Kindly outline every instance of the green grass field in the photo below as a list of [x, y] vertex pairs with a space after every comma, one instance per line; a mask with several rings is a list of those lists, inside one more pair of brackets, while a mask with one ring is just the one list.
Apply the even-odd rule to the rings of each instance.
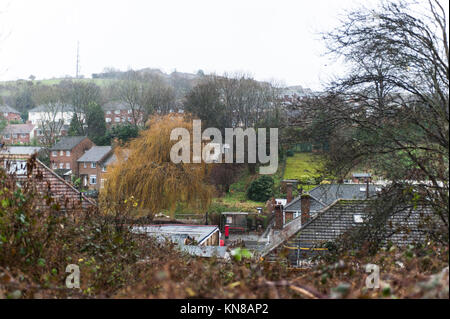
[[321, 172], [324, 166], [324, 160], [322, 156], [317, 154], [311, 153], [296, 153], [291, 157], [287, 157], [286, 162], [286, 166], [284, 174], [284, 179], [298, 179], [300, 182], [300, 184], [317, 184], [317, 179], [320, 179], [323, 173]]

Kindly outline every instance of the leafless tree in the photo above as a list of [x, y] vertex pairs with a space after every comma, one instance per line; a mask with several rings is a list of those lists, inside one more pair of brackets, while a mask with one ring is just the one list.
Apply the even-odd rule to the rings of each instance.
[[[375, 9], [361, 9], [349, 12], [338, 28], [324, 35], [331, 53], [343, 58], [347, 62], [349, 73], [331, 83], [326, 96], [310, 99], [301, 106], [302, 111], [310, 121], [311, 134], [328, 138], [331, 144], [330, 167], [337, 175], [345, 175], [349, 170], [362, 165], [380, 173], [404, 189], [413, 189], [428, 205], [432, 207], [448, 230], [449, 173], [448, 163], [449, 155], [449, 55], [447, 17], [442, 3], [436, 0], [429, 0], [425, 9], [422, 3], [393, 1], [383, 2]], [[443, 236], [448, 239], [448, 231]]]

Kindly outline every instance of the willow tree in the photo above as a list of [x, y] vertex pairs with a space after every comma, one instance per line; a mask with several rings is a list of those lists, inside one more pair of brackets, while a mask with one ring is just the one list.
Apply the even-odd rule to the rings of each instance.
[[173, 213], [178, 202], [190, 208], [204, 210], [210, 205], [211, 189], [207, 182], [208, 168], [205, 163], [173, 163], [170, 158], [171, 147], [178, 141], [170, 141], [171, 130], [177, 128], [184, 128], [192, 133], [192, 122], [186, 118], [178, 115], [167, 115], [165, 116], [156, 116], [149, 120], [148, 129], [141, 132], [139, 136], [124, 147], [116, 149], [115, 153], [117, 158], [116, 162], [110, 166], [107, 173], [105, 187], [101, 195], [101, 203], [105, 209], [117, 214], [117, 209], [125, 204], [131, 204], [135, 207], [152, 214], [167, 210]]

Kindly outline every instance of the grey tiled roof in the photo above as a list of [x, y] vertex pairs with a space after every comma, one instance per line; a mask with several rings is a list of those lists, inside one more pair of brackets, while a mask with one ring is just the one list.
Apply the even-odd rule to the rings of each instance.
[[0, 113], [12, 113], [19, 114], [21, 113], [8, 105], [0, 105]]
[[[371, 214], [375, 213], [371, 208], [370, 200], [341, 200], [338, 201], [309, 221], [287, 242], [288, 246], [298, 246], [303, 248], [320, 247], [327, 242], [333, 242], [340, 236], [352, 228], [363, 225], [355, 222], [355, 215], [361, 215], [364, 221], [369, 219]], [[386, 238], [383, 242], [391, 241], [396, 245], [402, 246], [416, 242], [421, 242], [426, 238], [423, 226], [423, 219], [433, 215], [430, 207], [397, 207], [393, 213], [386, 220]], [[292, 250], [289, 258], [294, 265], [297, 258], [302, 259], [311, 257], [315, 254], [314, 251], [308, 250], [300, 251]]]
[[25, 134], [29, 133], [33, 130], [34, 126], [33, 124], [8, 124], [4, 129], [2, 133], [5, 134]]
[[40, 105], [28, 111], [31, 112], [48, 112], [54, 110], [52, 109], [56, 109], [59, 113], [60, 111], [67, 112], [73, 112], [74, 110], [73, 106], [68, 104], [58, 103], [56, 104], [54, 104], [51, 108], [49, 105], [45, 104]]
[[[366, 191], [365, 193], [366, 184], [323, 184], [311, 190], [309, 193], [311, 195], [310, 200], [310, 211], [315, 212], [319, 211], [330, 205], [338, 199], [366, 199]], [[300, 195], [292, 201], [292, 202], [285, 206], [285, 211], [301, 211]], [[376, 195], [376, 190], [374, 185], [369, 185], [369, 197]]]
[[51, 150], [71, 150], [82, 141], [86, 138], [88, 138], [85, 136], [69, 136], [65, 137], [62, 137], [54, 146], [49, 149]]
[[42, 147], [32, 146], [6, 146], [0, 150], [0, 154], [19, 155], [32, 155], [36, 153], [39, 153], [42, 149]]
[[[338, 199], [349, 199], [347, 200], [356, 199], [366, 199], [366, 184], [323, 184], [311, 190], [309, 194], [327, 206], [331, 204]], [[373, 185], [369, 185], [369, 198], [376, 195], [376, 187]]]
[[104, 111], [125, 110], [126, 110], [130, 109], [129, 105], [126, 104], [126, 103], [119, 101], [111, 101], [109, 102], [108, 102], [101, 106]]
[[[294, 212], [301, 212], [301, 203], [300, 196], [296, 198], [292, 201], [292, 202], [285, 206], [285, 211]], [[321, 203], [316, 199], [314, 197], [310, 196], [310, 212], [317, 212], [325, 208], [325, 205]]]
[[117, 161], [117, 157], [114, 153], [110, 156], [108, 156], [104, 163], [104, 166], [107, 166]]
[[110, 151], [111, 153], [112, 147], [110, 146], [94, 146], [90, 149], [76, 161], [79, 162], [100, 162]]

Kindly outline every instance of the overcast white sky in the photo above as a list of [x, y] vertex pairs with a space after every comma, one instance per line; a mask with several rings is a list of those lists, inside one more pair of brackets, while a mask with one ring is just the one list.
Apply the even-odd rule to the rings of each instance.
[[94, 73], [102, 71], [104, 67], [113, 67], [121, 69], [152, 67], [165, 71], [196, 72], [201, 69], [207, 73], [214, 72], [219, 73], [240, 71], [249, 73], [259, 80], [277, 80], [289, 85], [300, 85], [319, 90], [321, 81], [327, 79], [336, 69], [323, 55], [324, 47], [317, 32], [331, 28], [335, 25], [337, 16], [343, 9], [357, 5], [361, 0], [320, 0], [294, 1], [194, 0], [166, 0], [162, 1], [122, 0], [0, 0], [0, 33], [3, 38], [0, 42], [0, 80], [14, 80], [20, 78], [27, 78], [32, 74], [41, 79], [75, 74], [76, 46], [80, 40], [81, 73], [87, 77]]

